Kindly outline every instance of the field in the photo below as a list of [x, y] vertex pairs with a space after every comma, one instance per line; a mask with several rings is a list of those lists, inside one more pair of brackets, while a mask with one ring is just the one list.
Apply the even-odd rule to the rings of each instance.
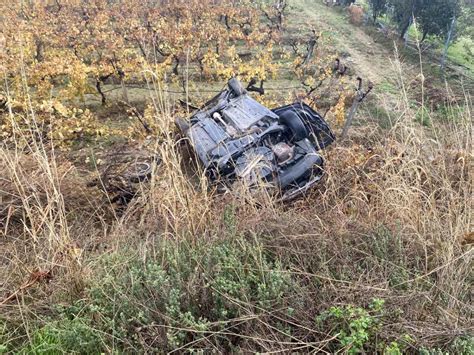
[[[351, 22], [347, 10], [329, 7], [317, 0], [290, 0], [285, 8], [245, 1], [110, 2], [95, 0], [90, 2], [58, 1], [47, 5], [9, 1], [0, 7], [0, 243], [0, 353], [58, 354], [62, 353], [277, 352], [416, 354], [474, 354], [472, 290], [473, 229], [472, 62], [463, 57], [462, 44], [472, 44], [472, 39], [463, 39], [451, 48], [444, 76], [438, 66], [439, 48], [423, 49], [416, 40], [406, 47], [392, 34]], [[317, 187], [294, 201], [284, 204], [265, 190], [251, 191], [240, 185], [223, 193], [210, 184], [174, 125], [174, 118], [188, 116], [192, 110], [186, 103], [199, 106], [216, 94], [233, 74], [245, 82], [263, 80], [265, 95], [251, 94], [270, 108], [301, 100], [325, 115], [338, 140], [324, 152], [326, 176]], [[133, 185], [134, 198], [123, 199], [123, 182], [118, 177], [129, 162], [144, 156], [160, 157], [150, 180]], [[358, 76], [364, 87], [374, 86], [360, 106], [346, 138], [340, 134], [353, 100]]]

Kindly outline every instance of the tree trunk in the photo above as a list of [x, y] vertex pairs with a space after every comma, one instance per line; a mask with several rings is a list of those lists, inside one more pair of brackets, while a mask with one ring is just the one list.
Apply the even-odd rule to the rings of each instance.
[[128, 90], [126, 86], [123, 78], [121, 78], [121, 82], [122, 92], [123, 101], [129, 104]]
[[105, 105], [106, 101], [106, 97], [103, 91], [102, 92], [101, 81], [100, 79], [97, 79], [96, 84], [96, 88], [101, 97], [101, 104], [104, 105]]
[[44, 42], [40, 39], [39, 38], [35, 38], [35, 44], [36, 48], [35, 59], [39, 62], [43, 62], [44, 58]]
[[101, 97], [101, 101], [102, 105], [105, 105], [106, 101], [106, 97], [104, 91], [103, 93], [101, 84], [107, 80], [112, 74], [111, 72], [110, 74], [104, 75], [99, 76], [96, 81], [96, 88]]
[[135, 38], [135, 42], [136, 42], [142, 55], [146, 60], [147, 58], [148, 57], [144, 48], [142, 44], [139, 39]]
[[179, 58], [175, 55], [174, 56], [175, 64], [173, 68], [173, 75], [174, 73], [177, 77], [179, 75], [178, 66], [179, 68], [180, 62]]
[[287, 4], [286, 0], [279, 0], [277, 7], [277, 27], [278, 31], [281, 31], [283, 26], [283, 24], [284, 12], [288, 4]]
[[307, 53], [305, 58], [302, 64], [304, 65], [308, 64], [312, 57], [314, 52], [315, 47], [317, 43], [317, 39], [313, 38], [308, 42], [307, 49]]
[[232, 29], [229, 23], [229, 18], [227, 14], [225, 15], [224, 16], [224, 23], [227, 29], [227, 30], [231, 30]]
[[450, 44], [451, 44], [454, 32], [456, 20], [456, 16], [454, 16], [451, 22], [447, 37], [445, 43], [443, 54], [441, 60], [440, 67], [443, 74], [444, 76], [447, 54]]
[[407, 32], [410, 27], [412, 23], [412, 18], [410, 18], [406, 24], [402, 29], [401, 33], [400, 34], [400, 39], [405, 41], [405, 45], [408, 40]]
[[128, 104], [129, 104], [128, 92], [127, 88], [125, 84], [124, 77], [125, 79], [125, 74], [122, 69], [119, 68], [118, 71], [119, 76], [122, 90], [122, 100]]

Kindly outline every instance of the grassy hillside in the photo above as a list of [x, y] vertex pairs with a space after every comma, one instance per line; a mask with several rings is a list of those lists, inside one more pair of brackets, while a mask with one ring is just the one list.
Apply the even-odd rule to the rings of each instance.
[[[356, 75], [374, 83], [374, 90], [360, 107], [348, 138], [339, 140], [324, 152], [326, 175], [318, 187], [293, 202], [283, 204], [263, 190], [251, 193], [242, 185], [222, 194], [211, 187], [174, 126], [175, 115], [186, 113], [176, 101], [183, 98], [178, 81], [165, 84], [153, 75], [145, 84], [129, 84], [129, 107], [119, 103], [122, 88], [116, 83], [106, 83], [103, 90], [108, 90], [108, 105], [101, 105], [98, 93], [87, 93], [77, 107], [89, 110], [112, 131], [96, 139], [76, 139], [64, 149], [38, 137], [44, 131], [37, 125], [39, 114], [31, 103], [23, 113], [31, 126], [12, 125], [13, 139], [0, 143], [0, 353], [28, 353], [255, 352], [474, 354], [472, 291], [473, 231], [472, 176], [472, 72], [451, 70], [445, 82], [431, 56], [403, 46], [372, 28], [351, 25], [345, 13], [314, 0], [291, 0], [281, 43], [308, 36], [313, 28], [324, 34], [325, 43], [349, 66], [351, 85]], [[123, 168], [121, 163], [143, 155], [161, 157], [150, 181], [136, 185], [139, 193], [125, 206], [112, 202], [116, 190], [105, 193], [98, 174], [110, 166], [112, 183], [122, 186], [112, 173]], [[295, 74], [283, 66], [282, 73], [266, 81], [267, 95], [257, 98], [272, 106], [298, 99], [304, 89]], [[223, 81], [204, 81], [191, 74], [189, 98], [199, 104], [223, 86]], [[340, 129], [335, 110], [327, 110], [327, 117], [339, 139]], [[154, 134], [144, 133], [137, 116], [149, 121]], [[14, 122], [15, 108], [8, 107], [0, 114]], [[319, 95], [322, 103], [334, 94], [329, 90]], [[285, 64], [289, 59], [274, 54], [273, 61]]]

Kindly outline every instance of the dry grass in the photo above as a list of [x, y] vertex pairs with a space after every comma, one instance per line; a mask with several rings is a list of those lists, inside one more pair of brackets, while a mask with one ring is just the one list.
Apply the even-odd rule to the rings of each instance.
[[[146, 335], [142, 350], [158, 339], [160, 349], [171, 349], [170, 341], [163, 329], [180, 329], [188, 335], [180, 349], [195, 347], [222, 351], [222, 337], [239, 349], [265, 351], [335, 351], [336, 336], [332, 327], [320, 329], [315, 324], [315, 317], [331, 307], [351, 304], [365, 307], [372, 298], [383, 298], [388, 311], [376, 335], [386, 341], [400, 339], [403, 334], [409, 334], [408, 351], [420, 346], [444, 346], [458, 336], [472, 334], [472, 246], [463, 242], [472, 230], [472, 104], [469, 94], [457, 109], [459, 115], [455, 121], [442, 123], [432, 120], [428, 111], [429, 129], [419, 124], [400, 73], [401, 96], [397, 102], [396, 121], [388, 132], [370, 126], [355, 128], [351, 140], [339, 143], [326, 152], [327, 177], [319, 187], [306, 196], [288, 205], [280, 204], [265, 192], [252, 194], [241, 185], [224, 194], [217, 193], [208, 183], [203, 172], [196, 168], [191, 176], [181, 140], [176, 138], [170, 102], [151, 79], [151, 84], [157, 88], [152, 97], [159, 137], [153, 149], [163, 160], [150, 182], [141, 186], [141, 193], [122, 215], [112, 214], [108, 200], [87, 186], [87, 178], [62, 156], [58, 158], [54, 149], [19, 129], [17, 135], [27, 146], [2, 145], [0, 153], [1, 232], [0, 239], [0, 327], [5, 324], [5, 331], [0, 331], [0, 344], [35, 344], [34, 334], [39, 324], [45, 324], [45, 315], [56, 315], [54, 303], [70, 303], [90, 297], [89, 288], [102, 276], [102, 261], [111, 255], [131, 253], [145, 264], [152, 260], [167, 269], [171, 263], [164, 257], [163, 240], [179, 247], [183, 244], [206, 254], [206, 248], [221, 242], [232, 244], [235, 239], [256, 240], [263, 245], [262, 250], [298, 287], [285, 293], [284, 304], [294, 310], [291, 316], [280, 309], [263, 310], [250, 301], [243, 303], [229, 295], [222, 295], [230, 304], [238, 305], [239, 318], [218, 320], [203, 337], [194, 327], [172, 323], [164, 316], [163, 324], [152, 323], [140, 328]], [[182, 280], [190, 295], [209, 296], [206, 283], [199, 279], [201, 264], [197, 263], [194, 279]], [[141, 350], [123, 342], [123, 348], [136, 351]], [[291, 336], [277, 327], [291, 328]], [[126, 268], [128, 258], [117, 267]], [[127, 298], [132, 302], [135, 296], [131, 293]], [[268, 271], [261, 265], [260, 274]], [[27, 118], [34, 122], [34, 114]]]

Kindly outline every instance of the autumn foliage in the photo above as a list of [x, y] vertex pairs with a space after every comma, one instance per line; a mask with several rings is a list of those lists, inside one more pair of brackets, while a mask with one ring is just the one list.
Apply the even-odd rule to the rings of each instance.
[[[10, 137], [13, 126], [26, 126], [30, 124], [25, 114], [27, 104], [33, 104], [44, 133], [44, 137], [56, 139], [63, 144], [78, 138], [109, 134], [107, 128], [94, 118], [94, 114], [86, 109], [87, 97], [96, 97], [103, 104], [109, 103], [107, 85], [121, 86], [122, 99], [128, 104], [128, 85], [143, 86], [149, 78], [182, 90], [186, 86], [197, 87], [199, 83], [214, 81], [224, 82], [237, 74], [243, 82], [277, 79], [285, 75], [297, 76], [302, 85], [299, 97], [316, 106], [324, 83], [337, 87], [327, 105], [331, 107], [342, 101], [340, 94], [350, 88], [346, 85], [336, 85], [332, 62], [338, 55], [325, 44], [328, 40], [314, 30], [306, 38], [290, 39], [291, 44], [285, 43], [284, 22], [285, 1], [281, 1], [274, 5], [259, 5], [247, 0], [236, 2], [231, 0], [151, 1], [127, 0], [112, 2], [106, 0], [79, 1], [3, 2], [0, 6], [3, 15], [0, 57], [0, 72], [5, 81], [5, 89], [2, 94], [16, 118], [13, 123], [10, 116], [0, 116], [3, 139]], [[259, 98], [269, 104], [273, 103], [272, 97]]]

